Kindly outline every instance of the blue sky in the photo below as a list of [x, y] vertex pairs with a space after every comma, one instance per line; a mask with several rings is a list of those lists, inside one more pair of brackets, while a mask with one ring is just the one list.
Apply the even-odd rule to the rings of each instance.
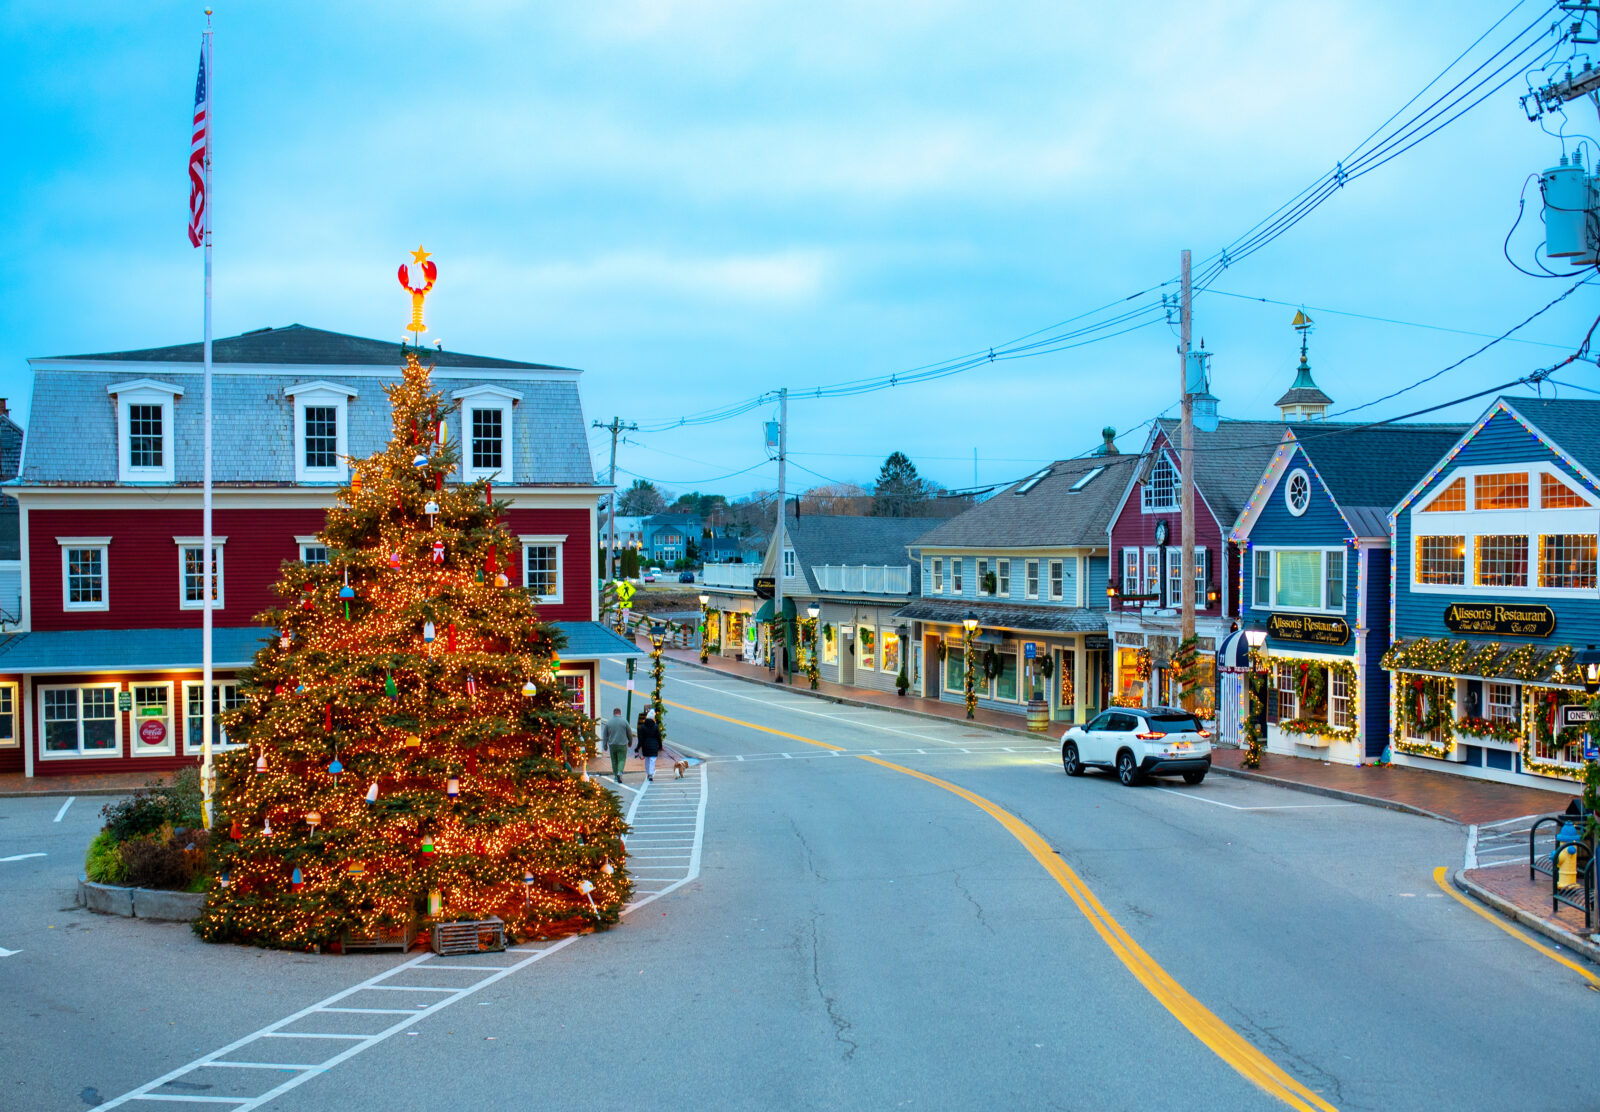
[[[797, 389], [908, 369], [996, 345], [1172, 277], [1181, 247], [1208, 256], [1326, 171], [1506, 11], [1509, 2], [1157, 3], [634, 3], [232, 4], [216, 4], [215, 121], [216, 335], [292, 323], [398, 339], [408, 308], [393, 272], [420, 240], [441, 267], [428, 315], [433, 332], [458, 350], [582, 367], [588, 416], [657, 423], [787, 385]], [[0, 184], [11, 261], [0, 281], [7, 309], [0, 391], [25, 415], [28, 357], [162, 345], [200, 338], [201, 258], [186, 242], [186, 149], [203, 5], [13, 2], [0, 11], [15, 162]], [[1563, 144], [1521, 113], [1521, 78], [1437, 135], [1340, 192], [1297, 227], [1216, 280], [1216, 290], [1471, 331], [1503, 332], [1571, 284], [1519, 275], [1501, 253], [1529, 175], [1555, 163]], [[951, 487], [992, 482], [1092, 447], [1103, 424], [1130, 430], [1174, 400], [1178, 372], [1173, 333], [1161, 323], [1106, 342], [859, 397], [790, 404], [797, 485], [869, 478], [896, 448]], [[1313, 373], [1340, 407], [1366, 402], [1468, 354], [1481, 339], [1311, 311]], [[1225, 416], [1269, 417], [1297, 362], [1291, 308], [1211, 294], [1195, 308]], [[672, 487], [741, 492], [775, 483], [760, 442], [766, 408], [720, 424], [628, 437], [619, 466]], [[1392, 416], [1501, 383], [1569, 354], [1595, 317], [1599, 290], [1583, 289], [1519, 334], [1558, 347], [1510, 343], [1364, 415]], [[1526, 266], [1539, 238], [1537, 180], [1511, 253]], [[1525, 4], [1485, 42], [1493, 47], [1536, 18], [1543, 5]], [[1597, 130], [1593, 106], [1574, 106], [1568, 138]], [[1592, 364], [1577, 363], [1558, 378], [1595, 387]], [[1485, 401], [1443, 415], [1475, 416]]]

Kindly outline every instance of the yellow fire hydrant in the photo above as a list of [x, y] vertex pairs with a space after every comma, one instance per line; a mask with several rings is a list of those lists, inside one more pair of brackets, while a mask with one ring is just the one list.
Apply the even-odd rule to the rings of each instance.
[[1560, 889], [1577, 885], [1577, 850], [1578, 834], [1572, 823], [1568, 822], [1558, 832], [1556, 841], [1557, 871], [1556, 884]]

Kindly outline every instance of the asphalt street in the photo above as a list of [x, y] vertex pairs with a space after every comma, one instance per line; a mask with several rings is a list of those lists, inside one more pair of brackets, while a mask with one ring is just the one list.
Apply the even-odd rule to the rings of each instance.
[[[645, 792], [628, 846], [655, 897], [616, 928], [536, 956], [506, 955], [481, 987], [273, 1099], [270, 1109], [777, 1108], [1367, 1109], [1588, 1108], [1600, 1103], [1583, 1056], [1541, 1052], [1542, 1032], [1594, 1026], [1600, 1001], [1587, 982], [1449, 899], [1432, 882], [1433, 867], [1460, 864], [1465, 832], [1443, 823], [1216, 776], [1191, 789], [1178, 780], [1128, 789], [1103, 776], [1067, 779], [1051, 742], [812, 699], [669, 665], [667, 737], [709, 758], [692, 786], [662, 780]], [[0, 1049], [0, 1109], [88, 1109], [401, 963], [400, 956], [323, 957], [204, 945], [183, 927], [104, 918], [70, 909], [70, 892], [98, 810], [80, 799], [57, 824], [58, 799], [0, 800], [0, 858], [40, 851], [47, 855], [0, 864], [0, 959], [10, 1019]], [[699, 853], [693, 879], [667, 884], [691, 836]], [[173, 1095], [220, 1094], [202, 1079]], [[1295, 1087], [1263, 1084], [1269, 1066]], [[603, 704], [622, 700], [620, 686], [605, 686]], [[394, 982], [420, 985], [409, 967]]]

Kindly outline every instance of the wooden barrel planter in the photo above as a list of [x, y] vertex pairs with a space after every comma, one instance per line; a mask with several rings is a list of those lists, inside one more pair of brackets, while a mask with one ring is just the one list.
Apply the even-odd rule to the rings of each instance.
[[1048, 701], [1041, 699], [1032, 699], [1028, 701], [1027, 720], [1027, 728], [1033, 732], [1047, 732], [1050, 725]]

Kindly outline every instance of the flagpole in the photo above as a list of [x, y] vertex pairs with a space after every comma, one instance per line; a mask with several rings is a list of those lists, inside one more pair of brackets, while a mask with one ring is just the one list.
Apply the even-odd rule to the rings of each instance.
[[212, 147], [214, 132], [211, 10], [207, 9], [207, 27], [203, 34], [205, 61], [206, 103], [206, 140], [204, 169], [203, 435], [202, 553], [201, 566], [202, 592], [202, 753], [203, 821], [207, 830], [212, 827], [215, 772], [213, 762], [213, 612], [214, 572], [212, 497], [212, 220], [213, 198], [211, 182]]

